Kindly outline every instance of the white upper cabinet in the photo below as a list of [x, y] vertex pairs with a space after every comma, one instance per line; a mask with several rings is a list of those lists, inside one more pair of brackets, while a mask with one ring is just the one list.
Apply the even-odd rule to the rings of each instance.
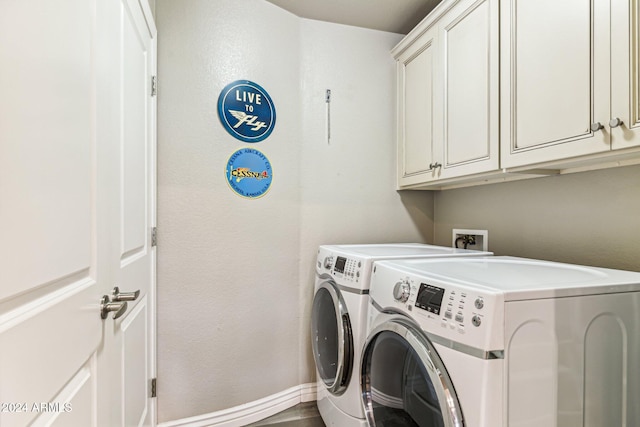
[[616, 124], [618, 118], [623, 124], [611, 129], [612, 149], [621, 149], [633, 147], [640, 147], [640, 0], [611, 0], [611, 7], [611, 100], [611, 125]]
[[437, 147], [441, 150], [435, 160], [442, 163], [441, 178], [450, 178], [496, 170], [499, 166], [499, 115], [498, 24], [498, 5], [496, 0], [475, 0], [460, 2], [440, 20], [441, 69], [443, 78], [441, 89], [442, 98], [439, 121], [443, 128], [442, 143]]
[[398, 164], [398, 189], [445, 188], [640, 163], [640, 0], [444, 0], [391, 51], [397, 62]]
[[444, 1], [434, 12], [413, 30], [392, 52], [397, 61], [398, 85], [398, 188], [411, 188], [434, 182], [498, 169], [498, 113], [498, 45], [497, 0]]
[[535, 165], [583, 156], [638, 145], [638, 135], [631, 129], [638, 125], [637, 44], [637, 16], [631, 22], [631, 2], [614, 0], [537, 0], [501, 0], [501, 167], [508, 168]]
[[439, 139], [441, 135], [435, 135], [436, 130], [434, 117], [436, 62], [436, 28], [433, 27], [419, 37], [416, 44], [407, 49], [398, 59], [397, 65], [398, 75], [398, 141], [402, 141], [398, 146], [398, 161], [399, 181], [400, 185], [411, 185], [427, 181], [434, 177], [433, 158], [433, 149], [435, 141]]

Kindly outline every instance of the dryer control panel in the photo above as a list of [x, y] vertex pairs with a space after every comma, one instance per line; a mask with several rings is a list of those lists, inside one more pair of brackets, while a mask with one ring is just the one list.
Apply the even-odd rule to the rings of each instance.
[[441, 310], [445, 291], [444, 288], [441, 288], [424, 283], [421, 283], [417, 292], [415, 306], [422, 309], [437, 315], [439, 315]]
[[481, 289], [475, 289], [471, 286], [464, 286], [448, 282], [439, 278], [431, 278], [404, 274], [400, 272], [387, 269], [377, 263], [371, 281], [370, 295], [374, 303], [384, 309], [392, 308], [406, 313], [426, 331], [435, 335], [471, 346], [488, 350], [494, 350], [502, 348], [503, 305], [500, 301], [501, 296], [485, 292]]

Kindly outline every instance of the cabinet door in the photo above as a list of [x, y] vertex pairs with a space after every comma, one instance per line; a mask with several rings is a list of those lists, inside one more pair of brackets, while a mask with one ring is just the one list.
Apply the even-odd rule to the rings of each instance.
[[436, 51], [436, 28], [431, 28], [398, 58], [397, 66], [398, 98], [398, 186], [402, 187], [426, 182], [434, 178], [436, 174], [431, 166], [433, 162], [433, 142], [438, 139], [437, 130], [434, 125], [434, 102]]
[[[538, 0], [501, 0], [501, 124], [502, 167], [512, 167], [566, 158], [609, 150], [609, 63], [610, 15], [609, 0]], [[592, 123], [601, 122], [605, 129], [592, 131]]]
[[[640, 146], [640, 24], [640, 0], [612, 0], [611, 7], [611, 22], [614, 23], [611, 27], [611, 116], [613, 128], [610, 128], [613, 149], [617, 149]], [[623, 123], [619, 124], [614, 119], [618, 119]]]
[[439, 93], [443, 98], [436, 116], [443, 127], [442, 153], [435, 158], [442, 166], [441, 178], [447, 178], [494, 170], [498, 169], [499, 116], [498, 97], [498, 0], [467, 0], [461, 2], [441, 19], [439, 25], [439, 44], [442, 50], [440, 70], [443, 77]]

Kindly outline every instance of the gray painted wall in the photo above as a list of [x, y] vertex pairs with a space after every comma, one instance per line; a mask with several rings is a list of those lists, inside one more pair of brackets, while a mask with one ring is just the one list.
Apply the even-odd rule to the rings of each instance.
[[435, 244], [450, 245], [452, 228], [488, 229], [489, 233], [489, 249], [497, 255], [510, 255], [604, 267], [640, 271], [640, 166], [629, 166], [620, 168], [533, 179], [529, 180], [443, 191], [435, 194]]
[[[261, 0], [157, 0], [159, 90], [158, 104], [158, 421], [164, 422], [223, 410], [269, 396], [297, 385], [315, 381], [315, 369], [310, 356], [309, 323], [313, 284], [313, 267], [317, 246], [324, 243], [397, 242], [404, 241], [427, 242], [433, 240], [433, 197], [428, 193], [399, 194], [395, 191], [394, 66], [389, 51], [400, 35], [303, 20]], [[277, 108], [277, 125], [269, 138], [254, 146], [269, 157], [274, 171], [272, 189], [260, 200], [245, 200], [233, 194], [225, 181], [224, 167], [232, 152], [247, 145], [226, 134], [217, 117], [217, 98], [223, 86], [236, 79], [250, 79], [268, 90]], [[326, 116], [325, 89], [333, 89], [331, 146], [325, 140]]]
[[[158, 420], [162, 422], [213, 412], [255, 400], [299, 384], [297, 365], [299, 349], [298, 274], [300, 213], [299, 167], [301, 119], [297, 87], [299, 80], [299, 19], [261, 1], [158, 0], [156, 6], [158, 33], [158, 222], [159, 236], [157, 278], [158, 312]], [[271, 136], [257, 147], [270, 159], [273, 170], [273, 184], [267, 195], [257, 200], [246, 200], [234, 195], [226, 182], [225, 165], [233, 152], [248, 145], [231, 137], [223, 128], [217, 116], [217, 98], [223, 86], [239, 78], [255, 81], [269, 92], [276, 105], [278, 122]]]
[[[315, 249], [322, 244], [410, 242], [428, 242], [433, 240], [433, 196], [424, 193], [400, 194], [395, 190], [395, 149], [394, 106], [395, 64], [389, 52], [402, 36], [377, 31], [373, 31], [309, 20], [302, 20], [302, 77], [303, 139], [302, 152], [303, 178], [301, 182], [301, 254], [306, 254], [300, 259], [301, 333], [301, 384], [315, 381], [315, 372], [310, 343], [310, 318], [315, 272]], [[326, 89], [331, 89], [332, 95], [330, 110], [331, 138], [329, 144], [326, 139], [326, 106], [324, 99]]]

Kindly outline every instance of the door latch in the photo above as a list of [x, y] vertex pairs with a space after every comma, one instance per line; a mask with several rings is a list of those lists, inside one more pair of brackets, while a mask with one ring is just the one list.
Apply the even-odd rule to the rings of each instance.
[[114, 312], [113, 319], [117, 319], [125, 313], [127, 309], [127, 302], [111, 302], [111, 301], [108, 295], [104, 295], [101, 300], [100, 306], [101, 316], [102, 319], [106, 319], [109, 313], [110, 312]]
[[113, 289], [112, 294], [112, 300], [117, 302], [128, 301], [134, 301], [139, 297], [140, 291], [141, 290], [137, 290], [133, 292], [121, 292], [117, 286], [116, 285]]

